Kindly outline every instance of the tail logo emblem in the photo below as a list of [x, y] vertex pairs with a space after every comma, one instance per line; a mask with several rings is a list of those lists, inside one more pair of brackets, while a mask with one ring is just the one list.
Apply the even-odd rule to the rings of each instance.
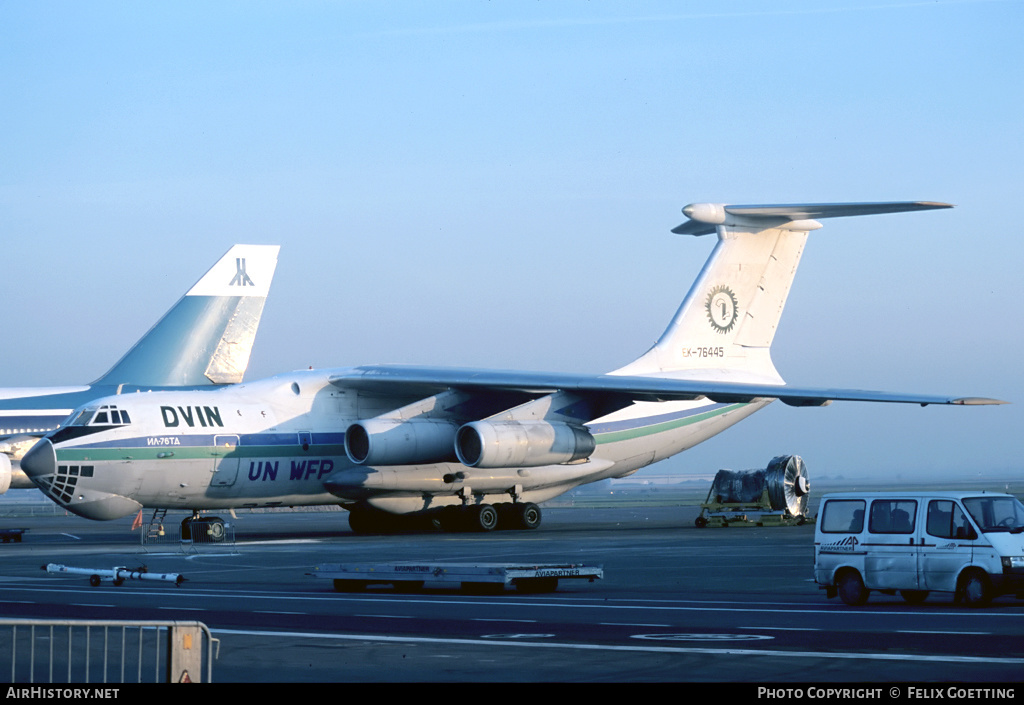
[[712, 328], [723, 334], [731, 331], [735, 325], [739, 312], [737, 299], [731, 289], [724, 285], [720, 285], [713, 288], [708, 295], [705, 304], [707, 315]]
[[246, 272], [246, 262], [245, 258], [236, 258], [236, 271], [235, 275], [228, 285], [231, 286], [255, 286], [254, 282], [251, 279]]

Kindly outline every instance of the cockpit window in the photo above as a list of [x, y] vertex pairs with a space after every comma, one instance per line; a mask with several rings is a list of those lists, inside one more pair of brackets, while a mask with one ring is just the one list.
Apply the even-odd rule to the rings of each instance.
[[83, 409], [69, 424], [71, 426], [106, 426], [127, 425], [131, 423], [130, 418], [127, 411], [119, 410], [115, 405], [104, 405], [98, 408], [96, 407], [91, 407]]
[[94, 408], [86, 408], [79, 412], [69, 424], [71, 426], [84, 426], [88, 424], [89, 420], [97, 409]]

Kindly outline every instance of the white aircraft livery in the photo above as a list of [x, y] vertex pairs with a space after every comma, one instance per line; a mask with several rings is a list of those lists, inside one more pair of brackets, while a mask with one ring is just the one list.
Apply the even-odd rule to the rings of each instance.
[[142, 390], [206, 387], [240, 382], [247, 367], [252, 347], [277, 263], [279, 246], [235, 245], [104, 375], [89, 385], [72, 387], [10, 388], [0, 389], [0, 495], [10, 488], [20, 489], [36, 487], [19, 468], [20, 459], [42, 435], [57, 428], [76, 407], [96, 398]]
[[338, 503], [348, 510], [350, 526], [355, 532], [388, 530], [415, 516], [452, 529], [536, 528], [542, 518], [537, 504], [582, 484], [627, 475], [705, 441], [777, 399], [794, 406], [821, 406], [836, 400], [969, 405], [1003, 403], [993, 399], [896, 394], [853, 390], [796, 388], [786, 385], [771, 362], [770, 347], [809, 232], [822, 226], [815, 219], [943, 208], [948, 204], [924, 202], [762, 206], [692, 204], [682, 210], [689, 220], [672, 231], [697, 236], [718, 232], [717, 245], [664, 333], [652, 348], [627, 366], [603, 375], [591, 375], [386, 366], [301, 371], [213, 390], [124, 394], [90, 402], [32, 448], [21, 464], [34, 482], [57, 503], [84, 517], [106, 521], [148, 508], [191, 510], [196, 521], [200, 510]]

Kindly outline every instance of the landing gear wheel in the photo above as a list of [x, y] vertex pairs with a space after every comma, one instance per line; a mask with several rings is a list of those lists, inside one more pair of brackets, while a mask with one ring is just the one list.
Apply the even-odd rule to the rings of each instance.
[[221, 517], [207, 517], [191, 516], [181, 521], [181, 540], [203, 543], [207, 542], [214, 543], [224, 542], [226, 535], [226, 525]]
[[350, 529], [357, 534], [362, 534], [381, 533], [384, 529], [384, 523], [378, 515], [378, 512], [371, 509], [350, 509], [348, 519]]
[[540, 508], [535, 504], [530, 501], [525, 503], [513, 505], [514, 517], [514, 524], [515, 528], [526, 530], [535, 530], [540, 526], [542, 517]]
[[461, 530], [463, 523], [463, 511], [461, 507], [455, 506], [447, 506], [434, 512], [431, 516], [431, 523], [436, 529], [447, 532], [456, 531]]
[[497, 511], [492, 505], [486, 504], [481, 504], [470, 508], [468, 517], [469, 521], [468, 523], [471, 530], [485, 532], [494, 530], [498, 525], [498, 515]]
[[929, 591], [923, 590], [901, 590], [900, 593], [901, 597], [909, 604], [920, 604], [924, 602], [929, 595]]
[[865, 587], [861, 576], [856, 571], [848, 570], [839, 577], [837, 582], [838, 594], [841, 600], [848, 606], [860, 606], [866, 603], [869, 596], [869, 592]]
[[216, 543], [223, 542], [226, 536], [226, 529], [224, 521], [218, 517], [211, 517], [204, 520], [206, 527], [206, 534], [209, 540]]
[[89, 581], [91, 586], [97, 587], [101, 584], [101, 579], [99, 575], [90, 575]]

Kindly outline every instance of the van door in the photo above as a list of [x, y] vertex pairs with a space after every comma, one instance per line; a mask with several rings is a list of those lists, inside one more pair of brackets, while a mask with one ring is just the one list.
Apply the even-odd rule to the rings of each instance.
[[826, 497], [822, 505], [816, 531], [815, 554], [815, 579], [818, 584], [824, 586], [834, 586], [836, 573], [839, 568], [848, 566], [855, 568], [863, 577], [864, 569], [864, 551], [860, 544], [865, 525], [866, 502], [862, 499], [846, 498], [830, 498]]
[[927, 590], [948, 591], [955, 591], [957, 578], [962, 568], [972, 562], [974, 546], [977, 534], [971, 526], [965, 512], [955, 500], [936, 499], [928, 502], [925, 534], [920, 553], [921, 560], [922, 588]]
[[884, 590], [904, 590], [919, 589], [918, 568], [918, 543], [916, 539], [917, 501], [909, 499], [874, 499], [869, 510], [868, 533], [864, 546], [866, 550], [864, 582], [868, 588]]

